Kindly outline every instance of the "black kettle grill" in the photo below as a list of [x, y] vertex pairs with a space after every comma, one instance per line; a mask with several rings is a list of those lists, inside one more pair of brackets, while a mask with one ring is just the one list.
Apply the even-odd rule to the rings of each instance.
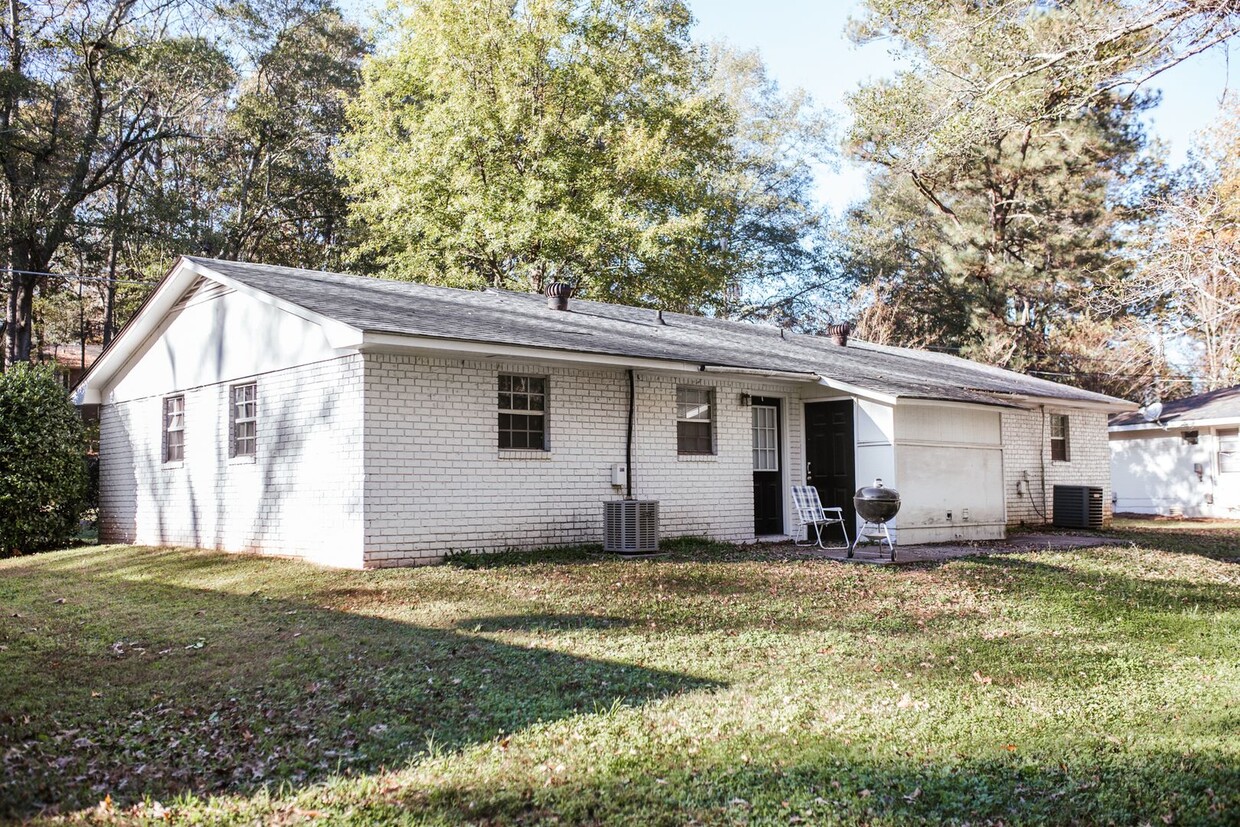
[[876, 479], [874, 485], [858, 489], [853, 498], [855, 509], [864, 522], [848, 555], [852, 557], [857, 545], [864, 539], [881, 545], [886, 542], [892, 559], [896, 560], [894, 543], [887, 524], [900, 511], [901, 501], [899, 493], [895, 489], [884, 487], [881, 479]]

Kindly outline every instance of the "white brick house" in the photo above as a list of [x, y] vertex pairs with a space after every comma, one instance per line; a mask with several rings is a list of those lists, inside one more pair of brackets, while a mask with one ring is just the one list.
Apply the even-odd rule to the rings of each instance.
[[488, 550], [600, 541], [602, 502], [627, 495], [660, 501], [663, 536], [703, 535], [736, 542], [791, 534], [796, 527], [786, 489], [808, 481], [820, 488], [825, 503], [851, 508], [851, 491], [877, 477], [900, 490], [904, 504], [896, 523], [901, 543], [1003, 537], [1005, 525], [1049, 519], [1050, 489], [1057, 483], [1102, 486], [1110, 502], [1107, 413], [1135, 407], [1123, 401], [939, 354], [794, 334], [767, 327], [573, 300], [566, 312], [549, 308], [542, 297], [499, 291], [474, 292], [284, 268], [184, 258], [75, 389], [79, 404], [101, 404], [101, 539], [110, 542], [188, 546], [293, 555], [340, 567], [376, 567], [435, 561], [454, 550]]

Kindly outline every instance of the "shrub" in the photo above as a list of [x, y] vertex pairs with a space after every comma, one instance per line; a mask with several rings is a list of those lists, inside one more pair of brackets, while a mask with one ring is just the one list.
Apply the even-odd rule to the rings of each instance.
[[50, 369], [18, 364], [0, 376], [0, 556], [38, 551], [65, 545], [75, 533], [87, 494], [87, 471], [84, 456], [83, 426], [77, 413]]

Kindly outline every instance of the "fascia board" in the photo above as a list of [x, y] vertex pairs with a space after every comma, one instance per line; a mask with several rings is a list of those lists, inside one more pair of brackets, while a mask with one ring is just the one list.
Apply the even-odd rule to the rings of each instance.
[[822, 378], [819, 374], [799, 371], [787, 371], [757, 368], [744, 368], [719, 365], [702, 365], [700, 370], [707, 373], [729, 375], [748, 378], [759, 378], [783, 381], [810, 383], [819, 383]]
[[1054, 397], [1046, 397], [1022, 394], [994, 394], [999, 399], [1009, 399], [1014, 402], [1021, 403], [1029, 407], [1045, 406], [1063, 409], [1095, 411], [1116, 413], [1139, 410], [1140, 406], [1134, 403], [1123, 400], [1117, 400], [1113, 402], [1096, 402], [1085, 400], [1073, 400]]
[[623, 368], [639, 368], [664, 371], [701, 373], [703, 367], [700, 363], [632, 357], [548, 348], [402, 334], [365, 332], [358, 348], [364, 352], [393, 352], [408, 351], [438, 355], [452, 354], [469, 356], [475, 358], [502, 358]]
[[980, 402], [971, 402], [955, 400], [942, 400], [908, 397], [899, 397], [899, 407], [942, 407], [991, 412], [1001, 411], [1005, 409], [1011, 410], [1013, 406], [1000, 400], [996, 400], [993, 404]]

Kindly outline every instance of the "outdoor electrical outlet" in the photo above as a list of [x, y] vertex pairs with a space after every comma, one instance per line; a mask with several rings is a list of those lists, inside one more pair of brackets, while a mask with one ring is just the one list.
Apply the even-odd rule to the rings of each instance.
[[961, 511], [963, 521], [964, 520], [967, 521], [970, 519], [970, 511], [967, 507]]
[[950, 509], [946, 513], [946, 518], [948, 522], [951, 522], [953, 518], [953, 513]]

